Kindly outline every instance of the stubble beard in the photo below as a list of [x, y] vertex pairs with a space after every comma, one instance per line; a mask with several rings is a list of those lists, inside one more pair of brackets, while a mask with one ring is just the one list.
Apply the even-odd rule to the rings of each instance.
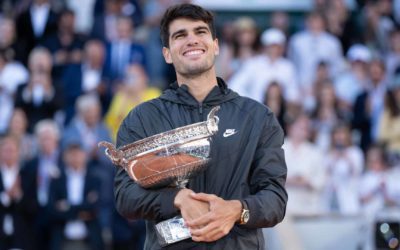
[[180, 69], [176, 69], [177, 73], [178, 73], [184, 77], [187, 78], [194, 78], [203, 74], [206, 72], [210, 71], [213, 67], [215, 62], [215, 57], [211, 59], [204, 62], [199, 65], [192, 65], [194, 66], [189, 65], [185, 65]]

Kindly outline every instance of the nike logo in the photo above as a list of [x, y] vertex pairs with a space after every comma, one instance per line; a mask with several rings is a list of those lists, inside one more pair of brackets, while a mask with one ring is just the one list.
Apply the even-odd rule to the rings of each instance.
[[225, 129], [227, 130], [223, 133], [223, 137], [228, 137], [233, 135], [237, 133], [236, 129]]

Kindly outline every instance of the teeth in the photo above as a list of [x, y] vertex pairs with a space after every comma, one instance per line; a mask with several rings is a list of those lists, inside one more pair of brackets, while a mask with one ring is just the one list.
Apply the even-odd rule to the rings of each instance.
[[198, 55], [203, 53], [203, 51], [201, 50], [192, 50], [194, 51], [189, 51], [184, 54], [186, 55]]

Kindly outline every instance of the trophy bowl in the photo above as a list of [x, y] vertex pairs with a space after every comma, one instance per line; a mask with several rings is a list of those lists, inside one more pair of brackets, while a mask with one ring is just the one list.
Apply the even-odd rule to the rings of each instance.
[[105, 153], [116, 166], [123, 167], [130, 177], [132, 179], [144, 188], [157, 188], [170, 185], [184, 187], [190, 178], [205, 169], [209, 160], [211, 138], [218, 130], [218, 124], [219, 120], [215, 113], [219, 110], [219, 106], [212, 109], [208, 115], [206, 121], [192, 124], [151, 136], [121, 147], [117, 149], [112, 143], [104, 141], [100, 142], [99, 146], [106, 147]]

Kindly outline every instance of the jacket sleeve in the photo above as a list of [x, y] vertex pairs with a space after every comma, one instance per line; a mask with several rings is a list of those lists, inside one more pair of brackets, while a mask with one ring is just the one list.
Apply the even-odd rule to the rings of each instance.
[[[178, 214], [178, 210], [174, 207], [173, 202], [176, 195], [179, 189], [175, 188], [145, 189], [141, 187], [131, 179], [123, 168], [119, 167], [115, 177], [115, 195], [116, 207], [119, 213], [123, 216], [130, 219], [146, 219], [156, 221], [168, 219]], [[120, 147], [146, 137], [144, 130], [144, 126], [136, 110], [133, 110], [123, 122], [119, 129], [117, 137], [117, 147]]]
[[267, 121], [264, 125], [262, 135], [259, 140], [255, 154], [253, 159], [252, 168], [250, 172], [250, 196], [244, 199], [248, 206], [250, 213], [250, 218], [248, 222], [245, 226], [251, 228], [272, 227], [282, 221], [285, 215], [287, 201], [288, 197], [285, 189], [285, 185], [287, 173], [286, 163], [284, 157], [284, 152], [282, 148], [284, 136], [282, 129], [273, 115], [270, 112], [267, 116]]

